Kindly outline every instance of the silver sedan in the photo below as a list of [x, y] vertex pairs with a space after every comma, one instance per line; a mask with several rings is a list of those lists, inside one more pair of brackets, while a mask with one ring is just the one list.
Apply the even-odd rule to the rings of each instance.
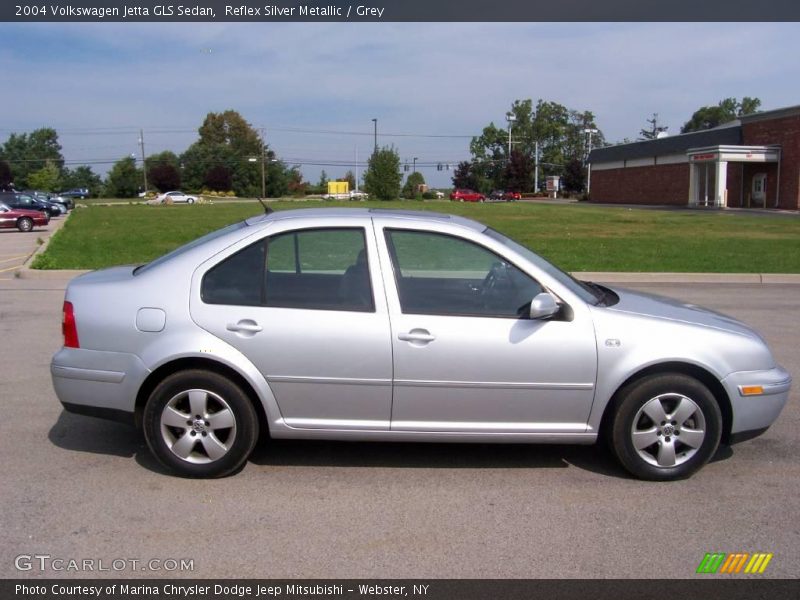
[[196, 477], [221, 477], [242, 468], [262, 431], [274, 438], [450, 442], [593, 443], [603, 436], [626, 470], [643, 479], [670, 480], [690, 476], [713, 456], [720, 442], [731, 443], [760, 435], [777, 418], [789, 395], [791, 376], [777, 364], [760, 335], [733, 318], [664, 298], [577, 281], [520, 244], [470, 219], [433, 213], [372, 209], [311, 209], [264, 214], [212, 233], [143, 266], [116, 267], [76, 277], [67, 287], [64, 305], [64, 347], [53, 356], [51, 370], [56, 393], [68, 411], [130, 422], [143, 429], [149, 447], [162, 464], [177, 474]]

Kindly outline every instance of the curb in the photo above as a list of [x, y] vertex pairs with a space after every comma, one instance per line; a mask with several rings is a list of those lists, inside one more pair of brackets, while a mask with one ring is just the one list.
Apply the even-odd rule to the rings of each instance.
[[788, 274], [732, 273], [668, 273], [614, 272], [572, 272], [573, 276], [579, 279], [609, 283], [673, 283], [680, 284], [703, 283], [728, 284], [800, 284], [800, 274]]
[[87, 270], [35, 270], [30, 268], [30, 266], [38, 255], [45, 251], [54, 235], [60, 230], [69, 219], [75, 209], [73, 209], [61, 219], [55, 222], [51, 220], [52, 228], [47, 229], [47, 236], [44, 241], [24, 262], [20, 270], [16, 272], [16, 277], [24, 279], [70, 279], [78, 275], [88, 272]]

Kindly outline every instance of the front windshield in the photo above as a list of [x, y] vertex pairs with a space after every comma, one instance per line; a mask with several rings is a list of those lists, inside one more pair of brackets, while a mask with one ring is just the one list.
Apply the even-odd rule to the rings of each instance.
[[545, 259], [508, 237], [488, 227], [484, 232], [485, 234], [521, 255], [538, 268], [545, 272], [567, 288], [585, 302], [592, 304], [597, 304], [603, 297], [602, 292], [597, 291], [563, 271]]
[[158, 258], [144, 265], [141, 265], [134, 270], [134, 274], [139, 274], [182, 254], [204, 243], [222, 236], [230, 232], [247, 226], [246, 221], [241, 221], [230, 225], [218, 230], [213, 231], [203, 236], [185, 244]]

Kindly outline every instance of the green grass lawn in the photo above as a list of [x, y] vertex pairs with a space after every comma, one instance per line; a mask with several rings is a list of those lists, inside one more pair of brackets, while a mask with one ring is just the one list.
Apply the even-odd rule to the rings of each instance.
[[[800, 273], [800, 218], [746, 215], [721, 212], [639, 210], [578, 205], [558, 205], [522, 203], [470, 204], [443, 202], [271, 202], [275, 210], [327, 206], [350, 206], [433, 210], [472, 217], [510, 236], [569, 271], [716, 272]], [[57, 269], [92, 269], [121, 264], [144, 263], [209, 231], [262, 212], [261, 206], [250, 202], [186, 206], [150, 206], [142, 205], [92, 206], [75, 210], [67, 223], [54, 237], [45, 253], [36, 258], [34, 268]]]

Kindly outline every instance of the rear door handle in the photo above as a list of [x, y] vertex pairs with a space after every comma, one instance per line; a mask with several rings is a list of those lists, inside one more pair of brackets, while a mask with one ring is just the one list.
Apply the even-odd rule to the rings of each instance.
[[244, 319], [234, 323], [227, 324], [226, 329], [233, 332], [243, 335], [253, 335], [263, 330], [264, 329], [253, 320], [249, 319]]
[[424, 329], [413, 329], [406, 333], [398, 333], [398, 340], [405, 341], [422, 345], [432, 342], [436, 339], [434, 335], [430, 334], [430, 332]]

